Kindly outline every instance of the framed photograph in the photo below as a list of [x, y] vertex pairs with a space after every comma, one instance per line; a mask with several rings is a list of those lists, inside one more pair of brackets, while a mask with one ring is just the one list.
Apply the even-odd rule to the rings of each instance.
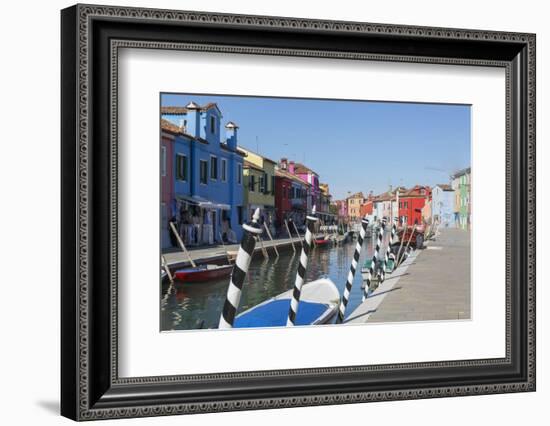
[[115, 7], [77, 5], [61, 11], [62, 85], [62, 372], [61, 413], [76, 420], [150, 416], [529, 391], [535, 391], [535, 34]]

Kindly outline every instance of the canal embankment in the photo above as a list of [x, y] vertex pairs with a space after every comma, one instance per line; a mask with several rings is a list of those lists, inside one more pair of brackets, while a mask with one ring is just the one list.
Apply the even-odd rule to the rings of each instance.
[[[211, 263], [226, 262], [228, 254], [235, 253], [238, 251], [240, 244], [229, 244], [194, 248], [188, 246], [188, 251], [191, 258], [196, 264]], [[257, 242], [253, 256], [263, 256], [262, 249], [262, 243], [269, 257], [277, 257], [274, 247], [281, 251], [293, 250], [293, 246], [298, 254], [302, 247], [300, 241], [296, 236], [293, 239], [285, 238], [270, 240], [263, 240], [261, 244]], [[184, 252], [179, 250], [163, 253], [167, 264], [170, 269], [175, 269], [188, 266], [189, 262], [188, 258]]]
[[469, 319], [471, 315], [470, 240], [470, 231], [446, 228], [440, 230], [433, 241], [428, 242], [423, 250], [416, 250], [362, 303], [346, 318], [346, 323], [363, 323], [441, 320]]

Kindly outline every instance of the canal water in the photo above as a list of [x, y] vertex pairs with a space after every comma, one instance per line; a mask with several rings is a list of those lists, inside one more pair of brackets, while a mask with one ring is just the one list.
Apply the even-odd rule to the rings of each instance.
[[[176, 283], [171, 286], [165, 282], [162, 287], [161, 312], [161, 331], [186, 330], [202, 328], [217, 328], [229, 283], [229, 277], [224, 279], [202, 283]], [[301, 247], [297, 246], [296, 255], [291, 250], [284, 250], [277, 259], [272, 249], [267, 248], [270, 255], [269, 260], [256, 256], [250, 266], [248, 277], [245, 281], [238, 314], [267, 299], [293, 288], [296, 275]], [[342, 295], [355, 247], [356, 240], [337, 247], [315, 247], [310, 254], [306, 275], [306, 283], [324, 277], [330, 278], [336, 285]], [[363, 289], [361, 287], [362, 280], [359, 266], [356, 274], [349, 302], [345, 312], [348, 316], [361, 302]], [[373, 248], [372, 240], [368, 238], [365, 242], [359, 264], [363, 265], [364, 261], [372, 256]]]

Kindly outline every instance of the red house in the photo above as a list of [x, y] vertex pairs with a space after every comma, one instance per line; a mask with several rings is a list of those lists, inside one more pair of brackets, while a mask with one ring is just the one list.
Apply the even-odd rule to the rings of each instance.
[[426, 203], [431, 199], [431, 188], [427, 186], [416, 185], [400, 196], [399, 203], [399, 218], [407, 225], [411, 225], [415, 224], [419, 225], [423, 223], [422, 216], [422, 209]]
[[366, 215], [372, 215], [373, 211], [373, 200], [371, 199], [367, 199], [365, 203], [363, 203], [360, 207], [360, 213], [361, 217], [364, 217]]
[[298, 228], [304, 227], [307, 209], [307, 198], [311, 188], [309, 184], [287, 170], [280, 168], [275, 170], [275, 206], [277, 222], [280, 230], [284, 230], [284, 220], [292, 219]]
[[281, 170], [275, 170], [275, 201], [276, 217], [279, 229], [283, 226], [284, 221], [292, 209], [291, 200], [292, 181], [289, 173]]

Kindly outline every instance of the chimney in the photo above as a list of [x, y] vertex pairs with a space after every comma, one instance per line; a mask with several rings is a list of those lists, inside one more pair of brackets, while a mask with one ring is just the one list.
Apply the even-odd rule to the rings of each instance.
[[182, 118], [179, 122], [179, 128], [180, 128], [182, 132], [186, 133], [186, 128], [187, 120], [183, 119]]
[[226, 135], [227, 139], [226, 138], [226, 143], [229, 149], [236, 151], [237, 149], [237, 133], [238, 127], [235, 123], [230, 121], [226, 124], [225, 128], [227, 129]]
[[282, 158], [281, 157], [280, 164], [281, 169], [286, 171], [287, 170], [288, 162], [287, 158]]
[[289, 173], [294, 174], [295, 174], [295, 163], [294, 161], [290, 161], [288, 165], [288, 169]]
[[194, 102], [190, 102], [186, 107], [188, 111], [187, 129], [187, 133], [188, 133], [192, 136], [196, 137], [200, 137], [200, 106]]

